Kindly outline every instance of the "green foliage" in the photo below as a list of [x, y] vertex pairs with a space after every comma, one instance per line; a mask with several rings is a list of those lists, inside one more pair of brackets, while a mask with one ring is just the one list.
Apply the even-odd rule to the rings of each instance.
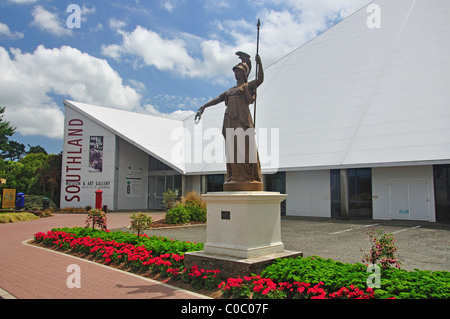
[[342, 287], [351, 284], [361, 289], [366, 288], [368, 275], [366, 271], [367, 267], [361, 263], [353, 264], [343, 263], [329, 259], [325, 259], [315, 256], [304, 258], [300, 257], [296, 258], [287, 258], [278, 260], [263, 271], [261, 276], [266, 277], [278, 282], [306, 282], [312, 284], [317, 284], [320, 282], [325, 282], [325, 287], [331, 291], [336, 291]]
[[200, 194], [195, 191], [189, 191], [183, 196], [181, 200], [181, 204], [185, 206], [195, 206], [200, 207], [206, 211], [206, 204], [201, 198]]
[[148, 215], [141, 212], [137, 212], [139, 213], [135, 213], [130, 216], [131, 220], [131, 230], [136, 231], [138, 236], [145, 230], [151, 227], [152, 220], [151, 216]]
[[374, 264], [379, 263], [383, 269], [390, 268], [393, 264], [396, 268], [400, 268], [401, 262], [397, 259], [395, 255], [396, 249], [395, 243], [396, 241], [392, 234], [388, 234], [382, 230], [375, 230], [369, 232], [370, 241], [372, 246], [369, 252], [365, 254], [363, 258], [363, 262], [368, 262]]
[[5, 110], [5, 107], [0, 107], [0, 152], [2, 153], [7, 150], [6, 149], [8, 144], [9, 137], [13, 135], [15, 133], [15, 129], [11, 126], [9, 121], [4, 121], [3, 118]]
[[111, 231], [107, 232], [95, 229], [84, 227], [80, 227], [70, 228], [66, 227], [64, 228], [56, 228], [52, 231], [62, 231], [73, 234], [77, 237], [83, 237], [100, 238], [107, 241], [113, 240], [119, 243], [127, 243], [138, 246], [144, 246], [149, 250], [151, 250], [153, 255], [157, 256], [168, 253], [179, 254], [194, 251], [199, 251], [203, 249], [203, 244], [199, 243], [185, 242], [184, 241], [172, 240], [165, 237], [153, 236], [137, 236], [133, 233], [117, 231]]
[[86, 226], [88, 226], [92, 225], [92, 229], [95, 229], [95, 226], [98, 226], [100, 229], [105, 230], [107, 229], [107, 216], [105, 212], [99, 209], [93, 209], [89, 211], [86, 220]]
[[[25, 196], [25, 203], [24, 210], [43, 210], [43, 199], [46, 197], [42, 195], [29, 195]], [[50, 199], [49, 208], [52, 210], [56, 210], [57, 208], [56, 204], [51, 200]]]
[[187, 193], [183, 197], [180, 202], [169, 210], [166, 214], [166, 223], [173, 224], [183, 224], [188, 223], [192, 221], [199, 222], [206, 222], [206, 205], [197, 192], [193, 191]]
[[[348, 287], [352, 285], [360, 289], [365, 289], [367, 286], [367, 279], [369, 275], [366, 265], [360, 264], [349, 264], [322, 258], [315, 256], [304, 258], [300, 257], [294, 258], [279, 259], [263, 271], [261, 276], [269, 278], [277, 282], [304, 282], [315, 284], [323, 281], [324, 285], [323, 288], [328, 291], [336, 291], [341, 287]], [[391, 268], [381, 270], [381, 285], [380, 289], [375, 289], [375, 298], [421, 299], [425, 298], [440, 299], [445, 299], [450, 298], [450, 272], [440, 271], [433, 272], [417, 270], [408, 272], [406, 270]]]
[[22, 192], [28, 195], [42, 195], [51, 198], [54, 203], [59, 203], [60, 191], [61, 167], [62, 155], [48, 155], [41, 153], [34, 153], [26, 156], [19, 161], [6, 161], [0, 160], [0, 178], [7, 180], [4, 188], [9, 188], [16, 189], [17, 193]]
[[201, 222], [206, 222], [206, 209], [203, 208], [198, 206], [190, 205], [186, 205], [185, 207], [188, 212], [190, 216], [190, 220], [192, 221]]
[[179, 191], [177, 190], [172, 190], [170, 189], [163, 193], [163, 199], [162, 201], [165, 205], [167, 209], [170, 209], [174, 207], [177, 199], [179, 198]]
[[182, 205], [178, 205], [174, 207], [170, 210], [170, 211], [166, 213], [165, 219], [166, 223], [171, 224], [184, 224], [189, 222], [190, 220], [190, 214], [188, 210]]

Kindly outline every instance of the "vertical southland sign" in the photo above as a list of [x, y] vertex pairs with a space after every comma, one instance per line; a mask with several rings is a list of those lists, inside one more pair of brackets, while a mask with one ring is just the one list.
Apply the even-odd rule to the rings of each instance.
[[69, 203], [74, 202], [76, 203], [81, 201], [80, 193], [81, 189], [81, 179], [83, 152], [83, 142], [84, 122], [80, 119], [72, 119], [68, 121], [67, 134], [67, 138], [65, 141], [66, 156], [62, 159], [64, 159], [62, 171], [65, 176], [65, 190], [64, 188], [65, 193], [64, 200]]

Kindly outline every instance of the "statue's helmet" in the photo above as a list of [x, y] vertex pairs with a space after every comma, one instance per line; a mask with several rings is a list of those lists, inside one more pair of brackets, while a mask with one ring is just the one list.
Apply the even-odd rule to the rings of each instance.
[[246, 53], [239, 51], [240, 52], [236, 52], [236, 53], [242, 61], [242, 62], [237, 65], [233, 67], [233, 71], [236, 69], [240, 69], [244, 71], [246, 79], [247, 80], [251, 70], [252, 66], [250, 58], [250, 57], [251, 56]]

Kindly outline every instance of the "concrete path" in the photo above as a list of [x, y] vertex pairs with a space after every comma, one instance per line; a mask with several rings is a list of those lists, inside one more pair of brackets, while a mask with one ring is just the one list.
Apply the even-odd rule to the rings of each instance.
[[[179, 289], [142, 277], [82, 259], [49, 250], [25, 244], [37, 232], [50, 230], [55, 227], [66, 227], [84, 226], [86, 215], [60, 214], [52, 217], [31, 221], [8, 224], [0, 224], [0, 298], [35, 299], [194, 299], [203, 298], [203, 296], [184, 290]], [[130, 221], [128, 213], [108, 213], [108, 228], [112, 229], [128, 226]], [[79, 265], [81, 274], [81, 288], [68, 288], [67, 279], [72, 273], [67, 271], [68, 265]], [[152, 213], [153, 220], [161, 218], [162, 214]]]

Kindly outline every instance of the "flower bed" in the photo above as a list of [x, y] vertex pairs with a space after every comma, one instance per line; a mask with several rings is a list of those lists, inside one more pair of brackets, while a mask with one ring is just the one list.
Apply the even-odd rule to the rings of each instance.
[[224, 282], [219, 277], [219, 270], [209, 270], [201, 269], [195, 265], [190, 269], [184, 268], [184, 252], [203, 250], [203, 244], [178, 241], [162, 237], [142, 235], [138, 236], [130, 233], [103, 231], [80, 227], [78, 228], [64, 228], [35, 234], [35, 241], [42, 245], [80, 254], [110, 265], [146, 275], [158, 275], [182, 283], [188, 284], [196, 289], [219, 290], [224, 298], [306, 299], [361, 299], [384, 298], [450, 298], [450, 272], [407, 271], [398, 269], [383, 269], [381, 276], [381, 289], [366, 288], [368, 273], [364, 264], [347, 264], [317, 257], [279, 259], [265, 269], [260, 275], [240, 278], [227, 278]]
[[217, 287], [220, 282], [218, 270], [213, 271], [201, 269], [194, 265], [191, 270], [184, 267], [184, 252], [201, 250], [204, 245], [195, 243], [183, 242], [155, 236], [150, 237], [146, 235], [137, 236], [129, 233], [92, 230], [88, 228], [63, 228], [45, 232], [35, 233], [34, 238], [36, 242], [45, 246], [82, 254], [86, 257], [91, 256], [98, 261], [128, 269], [133, 272], [156, 275], [157, 274], [176, 280], [182, 279], [186, 283], [190, 283], [197, 289]]
[[313, 286], [309, 283], [299, 282], [281, 282], [275, 283], [272, 279], [259, 276], [245, 276], [242, 278], [230, 278], [225, 282], [223, 282], [218, 286], [222, 289], [225, 296], [235, 298], [272, 299], [374, 299], [374, 289], [368, 288], [364, 291], [352, 285], [348, 287], [343, 287], [332, 293], [328, 293], [323, 287], [325, 283], [321, 282]]

